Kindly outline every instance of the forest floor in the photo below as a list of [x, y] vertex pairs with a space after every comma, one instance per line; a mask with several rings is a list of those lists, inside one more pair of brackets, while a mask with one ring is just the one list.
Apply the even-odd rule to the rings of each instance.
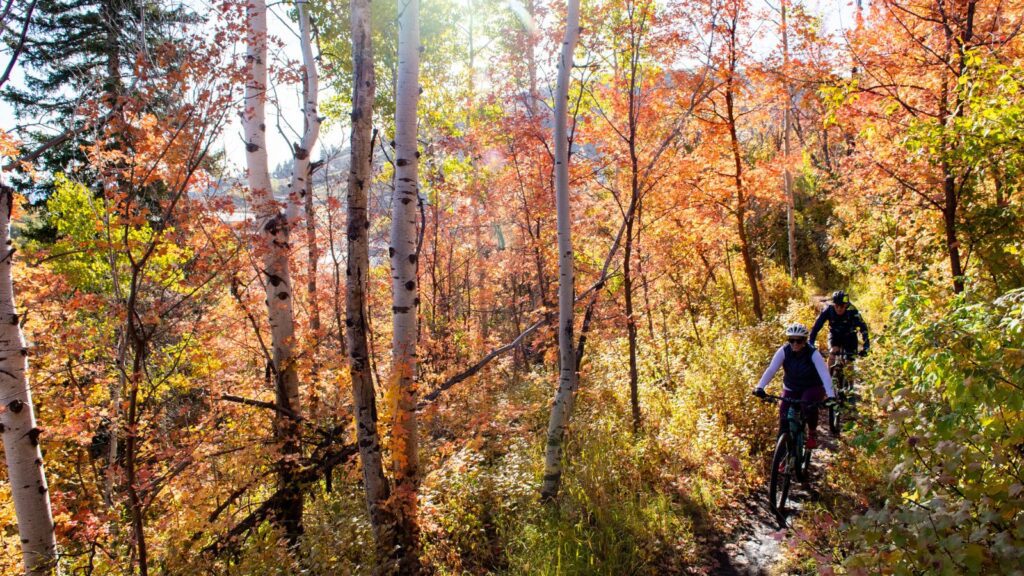
[[[823, 480], [828, 469], [834, 465], [839, 451], [839, 439], [830, 433], [826, 422], [822, 421], [819, 427], [819, 448], [812, 453], [810, 482], [805, 483], [795, 482], [791, 489], [785, 512], [781, 517], [770, 509], [767, 483], [753, 493], [733, 511], [736, 520], [733, 529], [727, 534], [708, 535], [707, 545], [710, 549], [712, 561], [708, 574], [723, 576], [768, 576], [780, 574], [788, 550], [794, 524], [807, 504], [821, 501], [817, 487]], [[827, 413], [822, 413], [822, 420], [827, 419]]]

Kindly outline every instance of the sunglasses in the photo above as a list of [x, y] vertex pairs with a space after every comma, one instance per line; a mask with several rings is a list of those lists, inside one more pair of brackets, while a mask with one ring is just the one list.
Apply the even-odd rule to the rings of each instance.
[[806, 343], [807, 340], [804, 338], [789, 338], [788, 341], [791, 344], [802, 344]]

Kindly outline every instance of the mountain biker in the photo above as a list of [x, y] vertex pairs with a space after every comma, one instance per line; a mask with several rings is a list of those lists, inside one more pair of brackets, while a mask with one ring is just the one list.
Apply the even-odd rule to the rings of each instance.
[[[754, 395], [762, 399], [766, 397], [765, 388], [781, 367], [784, 371], [783, 386], [783, 398], [800, 399], [803, 403], [801, 407], [809, 429], [806, 444], [806, 448], [816, 448], [817, 441], [818, 405], [808, 406], [809, 403], [821, 402], [826, 395], [832, 400], [836, 396], [832, 386], [832, 379], [821, 355], [816, 348], [808, 344], [808, 330], [803, 324], [795, 323], [786, 328], [787, 343], [778, 349], [753, 392]], [[784, 400], [780, 407], [780, 435], [787, 425], [787, 414], [790, 403]]]
[[837, 290], [832, 294], [831, 303], [818, 317], [810, 332], [809, 341], [810, 346], [814, 347], [817, 335], [827, 320], [830, 326], [830, 349], [829, 366], [834, 365], [836, 357], [840, 352], [845, 352], [851, 356], [857, 353], [858, 344], [856, 330], [860, 331], [863, 341], [863, 346], [860, 355], [865, 356], [870, 348], [868, 328], [858, 310], [851, 303], [848, 295], [842, 290]]

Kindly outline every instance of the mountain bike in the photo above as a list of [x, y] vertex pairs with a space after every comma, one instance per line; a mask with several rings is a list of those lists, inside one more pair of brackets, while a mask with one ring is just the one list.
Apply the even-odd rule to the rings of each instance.
[[771, 402], [784, 401], [789, 404], [786, 415], [788, 425], [779, 436], [773, 456], [769, 488], [769, 503], [772, 510], [779, 514], [784, 512], [792, 478], [796, 477], [799, 481], [806, 481], [812, 450], [805, 447], [806, 423], [800, 406], [817, 407], [825, 402], [819, 401], [806, 403], [799, 399], [784, 398], [767, 394], [763, 399]]
[[829, 406], [828, 421], [830, 431], [836, 437], [840, 436], [842, 428], [841, 404], [847, 400], [853, 391], [853, 380], [847, 376], [847, 367], [856, 353], [846, 351], [834, 352], [836, 360], [830, 368], [830, 373], [839, 403], [833, 403]]

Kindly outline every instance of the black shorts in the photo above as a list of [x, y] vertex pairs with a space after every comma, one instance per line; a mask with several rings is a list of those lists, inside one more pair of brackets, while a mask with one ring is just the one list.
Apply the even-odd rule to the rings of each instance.
[[858, 340], [856, 332], [842, 335], [836, 334], [830, 334], [830, 348], [834, 347], [838, 347], [842, 350], [850, 354], [854, 354], [857, 352]]

